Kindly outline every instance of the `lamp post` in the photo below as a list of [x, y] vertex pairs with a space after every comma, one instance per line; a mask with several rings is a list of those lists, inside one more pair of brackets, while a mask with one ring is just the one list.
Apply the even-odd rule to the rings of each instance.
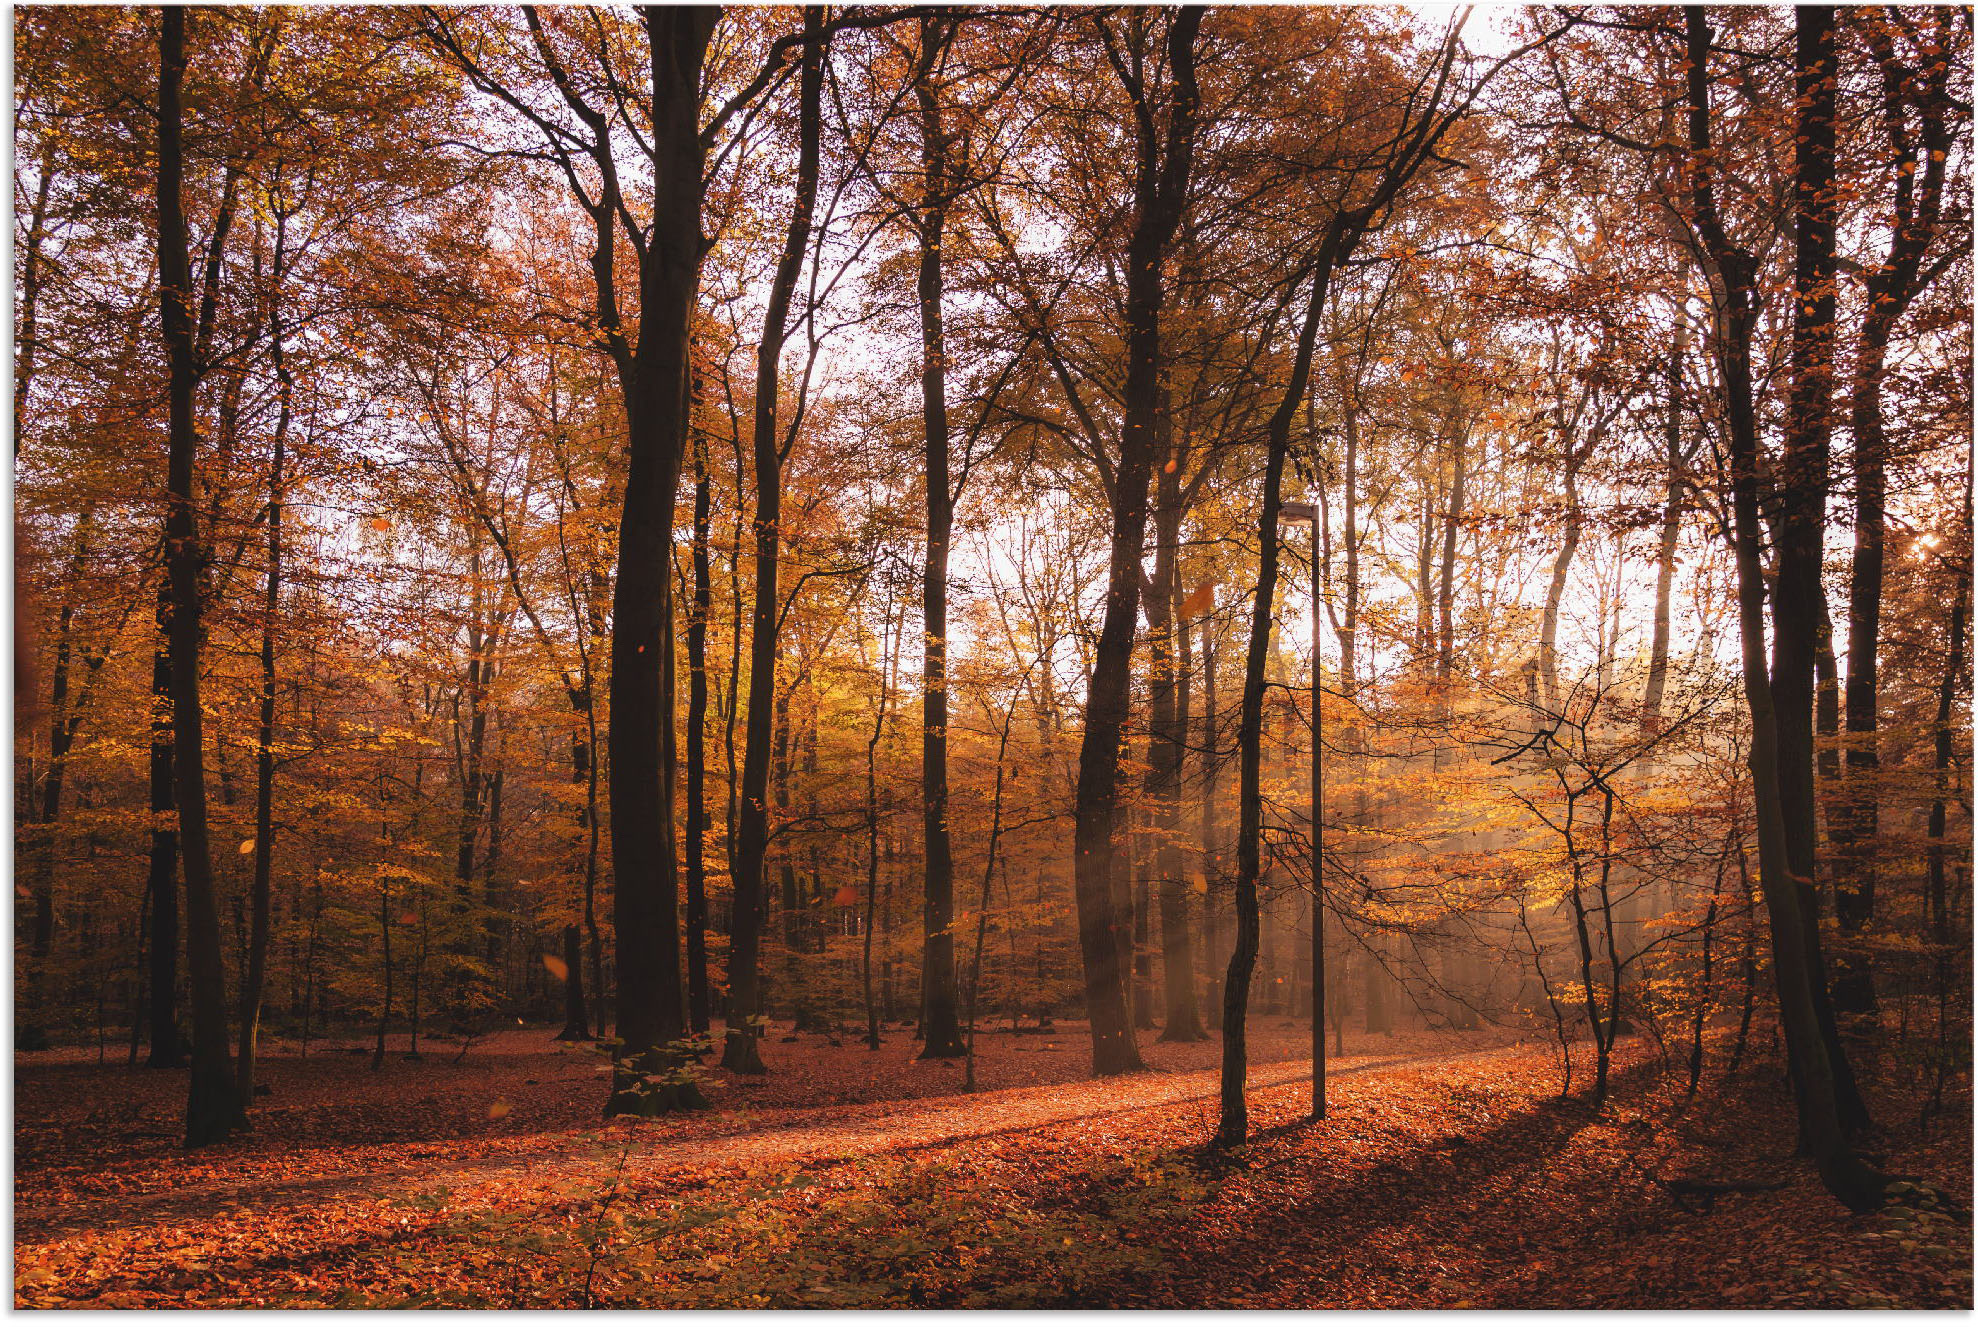
[[1319, 515], [1315, 503], [1281, 502], [1279, 509], [1279, 521], [1304, 521], [1310, 525], [1313, 537], [1312, 652], [1311, 848], [1313, 889], [1311, 940], [1312, 1002], [1312, 1119], [1324, 1119], [1326, 1114], [1326, 1057], [1325, 1034], [1326, 977], [1321, 808], [1322, 778], [1320, 731], [1320, 686]]

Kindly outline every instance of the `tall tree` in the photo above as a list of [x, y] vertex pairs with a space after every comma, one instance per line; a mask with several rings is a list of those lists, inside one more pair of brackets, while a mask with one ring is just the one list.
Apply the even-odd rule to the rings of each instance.
[[1832, 818], [1835, 910], [1845, 940], [1835, 955], [1834, 1002], [1845, 1013], [1868, 1014], [1876, 1007], [1871, 961], [1855, 939], [1875, 914], [1878, 796], [1879, 656], [1886, 553], [1888, 444], [1883, 402], [1889, 346], [1900, 318], [1959, 248], [1958, 244], [1926, 266], [1945, 231], [1944, 196], [1956, 109], [1949, 91], [1949, 61], [1924, 54], [1929, 47], [1947, 50], [1949, 13], [1932, 13], [1927, 20], [1891, 6], [1848, 10], [1849, 26], [1861, 31], [1880, 72], [1879, 120], [1892, 179], [1886, 250], [1864, 279], [1865, 312], [1856, 337], [1856, 353], [1847, 407], [1853, 446], [1854, 538], [1850, 564], [1845, 710], [1845, 781]]
[[931, 13], [920, 19], [920, 57], [914, 84], [922, 158], [922, 190], [916, 234], [918, 253], [916, 288], [921, 342], [921, 391], [926, 519], [926, 548], [923, 578], [924, 641], [923, 666], [922, 796], [925, 887], [923, 965], [923, 1059], [954, 1058], [965, 1054], [959, 1019], [954, 914], [954, 865], [949, 826], [947, 624], [947, 581], [955, 502], [950, 480], [946, 350], [943, 323], [943, 241], [951, 190], [951, 145], [944, 125], [937, 72], [954, 33], [952, 19]]
[[[1879, 1201], [1884, 1179], [1848, 1147], [1829, 1044], [1823, 1035], [1816, 1000], [1825, 978], [1806, 942], [1814, 922], [1807, 916], [1791, 850], [1783, 766], [1788, 745], [1765, 652], [1767, 628], [1760, 514], [1759, 432], [1754, 404], [1751, 347], [1756, 307], [1756, 266], [1750, 251], [1734, 242], [1720, 214], [1709, 77], [1712, 31], [1703, 7], [1685, 7], [1687, 172], [1693, 221], [1710, 274], [1715, 318], [1712, 340], [1730, 460], [1743, 682], [1753, 730], [1750, 760], [1759, 833], [1760, 879], [1769, 918], [1781, 1020], [1785, 1028], [1803, 1137], [1829, 1190], [1851, 1207], [1870, 1208]], [[1802, 18], [1798, 69], [1800, 82], [1817, 82], [1831, 44], [1832, 10]], [[1778, 672], [1791, 688], [1805, 671], [1806, 724], [1811, 727], [1811, 623], [1788, 622], [1788, 642], [1804, 653], [1777, 652]], [[1831, 132], [1832, 94], [1814, 89], [1801, 110], [1804, 131], [1819, 137]], [[1803, 562], [1809, 551], [1803, 516], [1789, 552], [1783, 530], [1780, 553]], [[1810, 766], [1802, 786], [1810, 786], [1811, 740], [1798, 747]], [[1817, 560], [1817, 530], [1810, 549]]]
[[193, 1047], [185, 1132], [186, 1146], [199, 1147], [226, 1141], [240, 1116], [227, 1041], [226, 986], [208, 832], [201, 697], [201, 581], [206, 554], [199, 532], [195, 498], [198, 441], [193, 399], [201, 374], [195, 355], [192, 286], [182, 192], [185, 167], [182, 91], [187, 66], [187, 9], [167, 8], [161, 12], [158, 108], [157, 241], [161, 312], [169, 371], [168, 514], [164, 531], [170, 596], [169, 646], [173, 735], [173, 779], [186, 907], [186, 950], [193, 1016]]
[[[1165, 47], [1168, 88], [1165, 125], [1159, 121], [1160, 100], [1142, 41], [1129, 38], [1122, 51], [1105, 19], [1098, 22], [1109, 61], [1132, 105], [1135, 149], [1133, 224], [1126, 247], [1126, 365], [1118, 457], [1112, 474], [1110, 555], [1104, 612], [1088, 687], [1076, 792], [1074, 882], [1095, 1075], [1123, 1073], [1143, 1067], [1134, 1036], [1121, 961], [1120, 929], [1132, 924], [1115, 899], [1115, 863], [1120, 827], [1118, 796], [1121, 754], [1130, 700], [1131, 661], [1139, 608], [1150, 480], [1156, 451], [1161, 358], [1160, 317], [1165, 292], [1164, 259], [1186, 203], [1200, 94], [1196, 78], [1196, 42], [1204, 12], [1201, 6], [1182, 6], [1168, 22]], [[1136, 31], [1151, 18], [1145, 11], [1133, 13], [1128, 22]]]
[[770, 288], [758, 349], [753, 424], [755, 581], [751, 621], [748, 698], [737, 839], [733, 862], [735, 917], [728, 972], [730, 1011], [722, 1058], [723, 1067], [745, 1073], [764, 1073], [755, 1021], [761, 1015], [760, 948], [765, 917], [766, 854], [770, 836], [768, 802], [782, 605], [778, 592], [781, 531], [782, 470], [796, 435], [794, 425], [786, 434], [778, 420], [779, 377], [791, 303], [810, 237], [818, 184], [826, 33], [822, 7], [805, 7], [799, 85], [798, 164], [792, 208]]

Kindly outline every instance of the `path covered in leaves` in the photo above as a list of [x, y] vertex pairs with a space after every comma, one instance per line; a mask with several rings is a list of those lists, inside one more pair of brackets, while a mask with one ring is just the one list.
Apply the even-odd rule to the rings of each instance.
[[[1789, 1124], [1768, 1074], [1730, 1084], [1738, 1109], [1683, 1110], [1640, 1046], [1628, 1053], [1617, 1104], [1600, 1115], [1559, 1099], [1556, 1054], [1446, 1035], [1348, 1043], [1325, 1123], [1304, 1121], [1310, 1087], [1297, 1028], [1268, 1028], [1252, 1082], [1257, 1140], [1231, 1155], [1201, 1151], [1215, 1118], [1214, 1045], [1148, 1048], [1155, 1071], [1101, 1082], [1085, 1081], [1082, 1034], [996, 1038], [979, 1067], [985, 1091], [956, 1093], [959, 1066], [917, 1064], [904, 1037], [877, 1053], [815, 1040], [775, 1047], [768, 1079], [711, 1078], [714, 1111], [643, 1124], [600, 1126], [591, 1060], [516, 1035], [460, 1060], [385, 1067], [400, 1092], [371, 1091], [355, 1056], [278, 1062], [288, 1093], [341, 1091], [345, 1100], [267, 1108], [255, 1137], [191, 1159], [163, 1144], [121, 1162], [82, 1156], [115, 1136], [162, 1125], [169, 1097], [108, 1119], [54, 1093], [130, 1071], [45, 1063], [20, 1073], [22, 1171], [17, 1177], [16, 1290], [19, 1305], [487, 1304], [512, 1306], [1075, 1305], [1097, 1306], [1942, 1305], [1969, 1303], [1969, 1221], [1958, 1213], [1849, 1218], [1765, 1132]], [[1946, 1127], [1910, 1141], [1901, 1168], [1968, 1190], [1968, 1137]], [[1681, 1185], [1692, 1177], [1751, 1181], [1752, 1189], [1698, 1202]], [[65, 1099], [74, 1129], [54, 1140]]]

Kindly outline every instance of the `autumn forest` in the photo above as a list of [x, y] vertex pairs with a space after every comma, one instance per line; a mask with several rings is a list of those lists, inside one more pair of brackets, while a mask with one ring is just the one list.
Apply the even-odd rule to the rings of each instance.
[[14, 1262], [17, 1307], [1969, 1308], [1972, 1302], [1972, 21], [1969, 7], [471, 6], [20, 7], [13, 12]]

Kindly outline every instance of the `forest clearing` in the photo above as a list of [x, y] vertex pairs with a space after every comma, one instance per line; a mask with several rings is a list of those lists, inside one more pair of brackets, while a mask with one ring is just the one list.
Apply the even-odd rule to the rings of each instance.
[[1968, 1308], [1972, 1297], [1972, 10], [1945, 6], [460, 5], [29, 6], [14, 13], [14, 1128], [17, 1306]]

